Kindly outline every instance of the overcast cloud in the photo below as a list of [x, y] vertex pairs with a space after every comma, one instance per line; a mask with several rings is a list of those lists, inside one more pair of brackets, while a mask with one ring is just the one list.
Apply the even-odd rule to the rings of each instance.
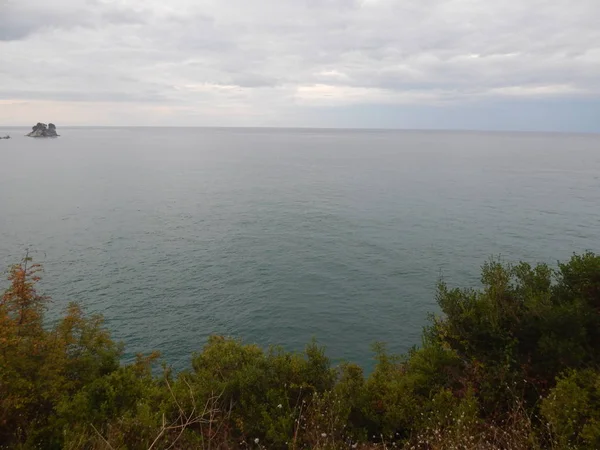
[[40, 120], [66, 124], [224, 126], [348, 126], [420, 128], [556, 129], [578, 131], [600, 131], [600, 0], [371, 0], [113, 0], [0, 0], [0, 124], [29, 124]]

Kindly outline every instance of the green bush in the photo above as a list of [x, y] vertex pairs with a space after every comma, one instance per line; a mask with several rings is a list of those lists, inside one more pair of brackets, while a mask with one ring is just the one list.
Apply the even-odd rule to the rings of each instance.
[[38, 294], [34, 285], [40, 278], [40, 266], [31, 264], [30, 258], [25, 258], [22, 263], [11, 267], [9, 274], [10, 286], [0, 300], [0, 442], [11, 444], [17, 442], [29, 446], [34, 446], [43, 443], [46, 448], [58, 447], [61, 440], [56, 429], [48, 423], [55, 415], [57, 405], [97, 379], [118, 369], [121, 347], [112, 341], [99, 316], [85, 318], [80, 307], [74, 304], [69, 306], [63, 319], [51, 330], [43, 329], [43, 315], [48, 299]]
[[595, 344], [599, 342], [600, 318], [597, 307], [599, 288], [600, 258], [590, 253], [580, 256], [574, 256], [568, 264], [559, 264], [559, 271], [554, 271], [544, 264], [533, 267], [525, 263], [514, 266], [493, 262], [483, 265], [482, 278], [483, 289], [450, 289], [442, 282], [437, 297], [445, 317], [436, 320], [430, 332], [444, 347], [454, 350], [469, 370], [468, 382], [474, 386], [487, 411], [496, 412], [510, 409], [515, 391], [523, 392], [527, 401], [532, 404], [554, 384], [555, 377], [567, 368], [578, 368], [596, 365], [600, 362], [600, 346]]
[[428, 449], [465, 448], [489, 449], [600, 448], [600, 318], [600, 258], [591, 253], [576, 255], [553, 271], [548, 265], [485, 263], [482, 269], [482, 288], [451, 289], [444, 283], [439, 284], [438, 299], [442, 314], [431, 319], [423, 334], [423, 344], [404, 355], [391, 355], [382, 344], [374, 346], [377, 365], [367, 377], [358, 365], [347, 363], [333, 369], [323, 349], [313, 342], [300, 354], [273, 347], [266, 350], [235, 339], [213, 336], [192, 359], [190, 369], [177, 374], [164, 363], [161, 375], [156, 372], [157, 353], [139, 357], [134, 364], [119, 364], [123, 346], [112, 341], [100, 316], [86, 317], [80, 307], [72, 304], [53, 328], [42, 326], [48, 299], [35, 290], [41, 269], [27, 258], [9, 271], [10, 286], [0, 300], [0, 448], [92, 449], [303, 448], [329, 449], [410, 447]]
[[[55, 418], [51, 425], [57, 430], [62, 430], [62, 437], [67, 445], [81, 444], [85, 442], [89, 445], [97, 440], [100, 435], [112, 435], [112, 441], [129, 448], [147, 448], [155, 438], [160, 427], [160, 415], [164, 394], [159, 383], [151, 374], [151, 363], [159, 356], [155, 354], [145, 358], [140, 355], [136, 364], [121, 367], [105, 375], [100, 376], [57, 405]], [[115, 418], [119, 419], [118, 427], [111, 423]]]
[[195, 355], [192, 361], [193, 371], [182, 373], [178, 378], [175, 387], [181, 398], [181, 402], [190, 407], [190, 400], [197, 405], [210, 404], [210, 399], [217, 397], [222, 408], [221, 414], [226, 414], [232, 425], [229, 431], [237, 440], [246, 437], [269, 443], [273, 446], [284, 446], [294, 432], [296, 421], [314, 395], [322, 394], [332, 389], [335, 381], [335, 374], [322, 350], [314, 342], [307, 347], [304, 354], [289, 353], [277, 348], [272, 348], [266, 353], [254, 345], [244, 345], [237, 340], [213, 336], [200, 354]]
[[571, 371], [560, 377], [556, 385], [542, 402], [541, 409], [543, 416], [556, 437], [562, 448], [593, 449], [600, 449], [600, 371], [595, 371], [589, 370]]

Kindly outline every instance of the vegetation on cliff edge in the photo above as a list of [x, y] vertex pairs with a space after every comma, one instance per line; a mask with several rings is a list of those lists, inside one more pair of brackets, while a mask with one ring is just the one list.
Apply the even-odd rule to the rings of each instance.
[[552, 448], [600, 449], [600, 257], [586, 252], [553, 269], [546, 265], [487, 263], [482, 267], [482, 289], [452, 289], [440, 282], [437, 297], [443, 315], [433, 317], [423, 332], [423, 345], [404, 355], [390, 355], [382, 345], [375, 346], [377, 365], [369, 377], [354, 363], [332, 368], [322, 348], [311, 342], [303, 353], [292, 353], [276, 347], [267, 349], [214, 335], [199, 353], [193, 355], [190, 370], [175, 374], [165, 363], [158, 371], [159, 354], [139, 355], [134, 364], [121, 365], [122, 345], [113, 341], [100, 316], [86, 316], [79, 305], [71, 304], [53, 328], [43, 326], [48, 299], [35, 290], [42, 268], [26, 258], [8, 271], [10, 286], [0, 299], [0, 448], [90, 449], [303, 448], [519, 449]]

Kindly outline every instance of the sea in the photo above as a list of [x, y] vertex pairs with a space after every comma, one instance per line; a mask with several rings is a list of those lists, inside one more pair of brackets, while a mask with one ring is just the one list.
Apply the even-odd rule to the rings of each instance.
[[[52, 298], [47, 314], [49, 322], [56, 320], [70, 301], [80, 302], [88, 313], [102, 313], [114, 338], [125, 343], [124, 361], [131, 361], [136, 353], [160, 350], [164, 360], [178, 370], [190, 367], [192, 354], [201, 350], [211, 334], [231, 336], [266, 347], [272, 345], [299, 352], [314, 338], [322, 345], [335, 364], [345, 361], [360, 363], [368, 372], [374, 366], [372, 344], [384, 341], [391, 352], [402, 353], [421, 343], [421, 333], [431, 314], [439, 314], [435, 287], [441, 278], [451, 286], [478, 287], [481, 264], [491, 258], [552, 264], [587, 250], [600, 252], [600, 135], [426, 131], [225, 128], [75, 128], [58, 126], [59, 139], [25, 138], [26, 128], [0, 127], [0, 135], [10, 134], [14, 139], [0, 141], [0, 272], [19, 261], [27, 252], [46, 269], [39, 289]], [[0, 290], [9, 285], [3, 277]]]

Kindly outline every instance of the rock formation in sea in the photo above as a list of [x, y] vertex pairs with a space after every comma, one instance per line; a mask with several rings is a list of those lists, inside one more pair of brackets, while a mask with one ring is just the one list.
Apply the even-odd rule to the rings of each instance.
[[10, 136], [8, 135], [4, 136], [0, 136], [0, 139], [10, 139]]
[[32, 131], [26, 135], [32, 137], [55, 137], [59, 136], [56, 131], [56, 128], [54, 124], [50, 123], [47, 125], [43, 123], [38, 123], [32, 127]]

